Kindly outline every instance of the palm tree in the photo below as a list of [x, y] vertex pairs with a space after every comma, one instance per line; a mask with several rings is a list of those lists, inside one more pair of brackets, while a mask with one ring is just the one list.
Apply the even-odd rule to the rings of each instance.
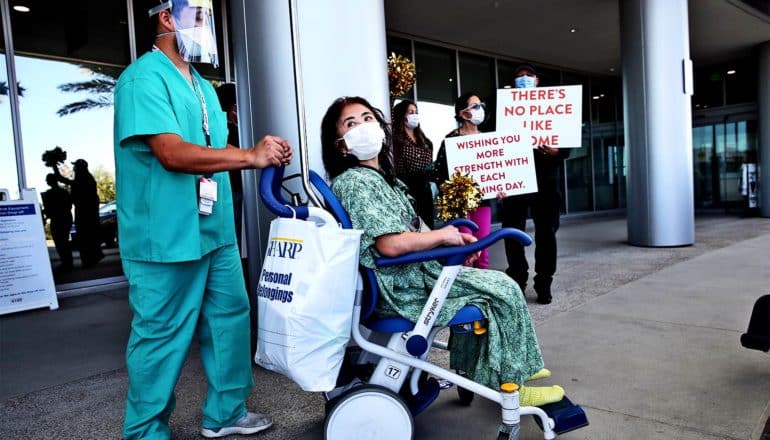
[[[7, 96], [9, 91], [9, 88], [7, 84], [7, 81], [0, 81], [0, 96]], [[17, 81], [17, 92], [19, 96], [23, 96], [25, 89], [26, 88], [21, 87], [19, 83]]]
[[94, 77], [88, 80], [63, 84], [58, 86], [58, 89], [63, 92], [88, 92], [96, 96], [89, 98], [68, 104], [57, 110], [57, 115], [61, 117], [71, 114], [86, 110], [108, 107], [113, 106], [113, 91], [122, 68], [105, 66], [80, 65], [81, 69], [86, 69], [92, 73]]

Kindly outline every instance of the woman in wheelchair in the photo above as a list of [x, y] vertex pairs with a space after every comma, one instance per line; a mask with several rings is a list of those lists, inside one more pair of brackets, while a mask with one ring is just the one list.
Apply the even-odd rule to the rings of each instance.
[[[395, 177], [391, 156], [391, 140], [388, 126], [381, 112], [361, 97], [338, 98], [328, 109], [322, 121], [321, 132], [323, 162], [332, 181], [332, 189], [350, 216], [354, 228], [363, 230], [360, 252], [360, 264], [374, 270], [381, 296], [376, 313], [381, 317], [400, 316], [416, 322], [427, 298], [442, 269], [438, 262], [433, 261], [379, 268], [373, 262], [377, 256], [394, 257], [410, 252], [426, 250], [440, 246], [457, 246], [476, 241], [475, 237], [461, 233], [453, 225], [432, 231], [420, 226], [405, 185]], [[483, 336], [472, 333], [453, 334], [450, 340], [450, 367], [465, 372], [472, 380], [496, 390], [505, 381], [521, 384], [534, 378], [548, 377], [549, 372], [543, 368], [542, 356], [524, 297], [516, 284], [502, 272], [464, 267], [453, 284], [435, 325], [445, 325], [464, 306], [471, 304], [482, 310], [488, 321], [488, 330]], [[521, 386], [520, 401], [523, 406], [539, 406], [561, 400], [565, 392], [560, 386], [542, 387]]]

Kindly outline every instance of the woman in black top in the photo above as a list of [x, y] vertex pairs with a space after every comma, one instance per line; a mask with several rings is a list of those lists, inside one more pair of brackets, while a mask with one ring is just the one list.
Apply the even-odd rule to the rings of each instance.
[[[466, 92], [457, 98], [455, 104], [455, 119], [459, 126], [446, 135], [445, 138], [461, 136], [480, 134], [479, 125], [486, 121], [485, 105], [475, 92]], [[489, 200], [484, 200], [478, 208], [468, 214], [467, 217], [478, 225], [478, 230], [474, 232], [462, 227], [459, 229], [463, 232], [472, 233], [478, 240], [490, 234], [491, 225], [491, 206]], [[446, 144], [442, 141], [435, 164], [436, 175], [439, 185], [450, 178], [446, 156]], [[489, 250], [484, 248], [479, 258], [473, 265], [478, 268], [489, 269]]]
[[433, 181], [431, 169], [433, 145], [420, 128], [418, 110], [416, 104], [410, 100], [402, 100], [392, 110], [393, 130], [394, 162], [397, 177], [407, 185], [410, 194], [414, 199], [414, 207], [416, 212], [431, 230], [434, 226], [434, 211], [433, 196], [429, 182]]

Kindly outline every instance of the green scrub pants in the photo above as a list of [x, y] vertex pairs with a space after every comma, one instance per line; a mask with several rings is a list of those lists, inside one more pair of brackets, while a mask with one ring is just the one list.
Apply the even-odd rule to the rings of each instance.
[[167, 422], [175, 406], [174, 389], [184, 364], [193, 336], [197, 333], [200, 346], [200, 356], [208, 384], [207, 395], [202, 407], [204, 428], [216, 428], [230, 426], [246, 412], [245, 402], [253, 386], [251, 364], [249, 306], [238, 249], [235, 245], [228, 245], [217, 249], [195, 261], [175, 263], [153, 263], [123, 260], [124, 271], [129, 282], [129, 302], [134, 315], [126, 355], [129, 382], [123, 435], [127, 439], [168, 439], [172, 436]]

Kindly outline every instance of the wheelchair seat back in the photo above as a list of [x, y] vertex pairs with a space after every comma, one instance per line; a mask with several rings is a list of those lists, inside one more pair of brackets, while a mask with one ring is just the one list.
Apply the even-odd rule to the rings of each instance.
[[[271, 167], [261, 170], [259, 185], [260, 197], [267, 208], [276, 215], [287, 218], [294, 217], [305, 220], [308, 216], [307, 206], [291, 204], [282, 194], [282, 185], [285, 167]], [[333, 215], [344, 229], [352, 229], [352, 223], [348, 214], [324, 179], [315, 172], [310, 170], [310, 184], [323, 199], [325, 209]], [[359, 266], [364, 286], [362, 297], [361, 322], [365, 322], [374, 312], [378, 298], [378, 291], [376, 279], [372, 270], [365, 267]]]

